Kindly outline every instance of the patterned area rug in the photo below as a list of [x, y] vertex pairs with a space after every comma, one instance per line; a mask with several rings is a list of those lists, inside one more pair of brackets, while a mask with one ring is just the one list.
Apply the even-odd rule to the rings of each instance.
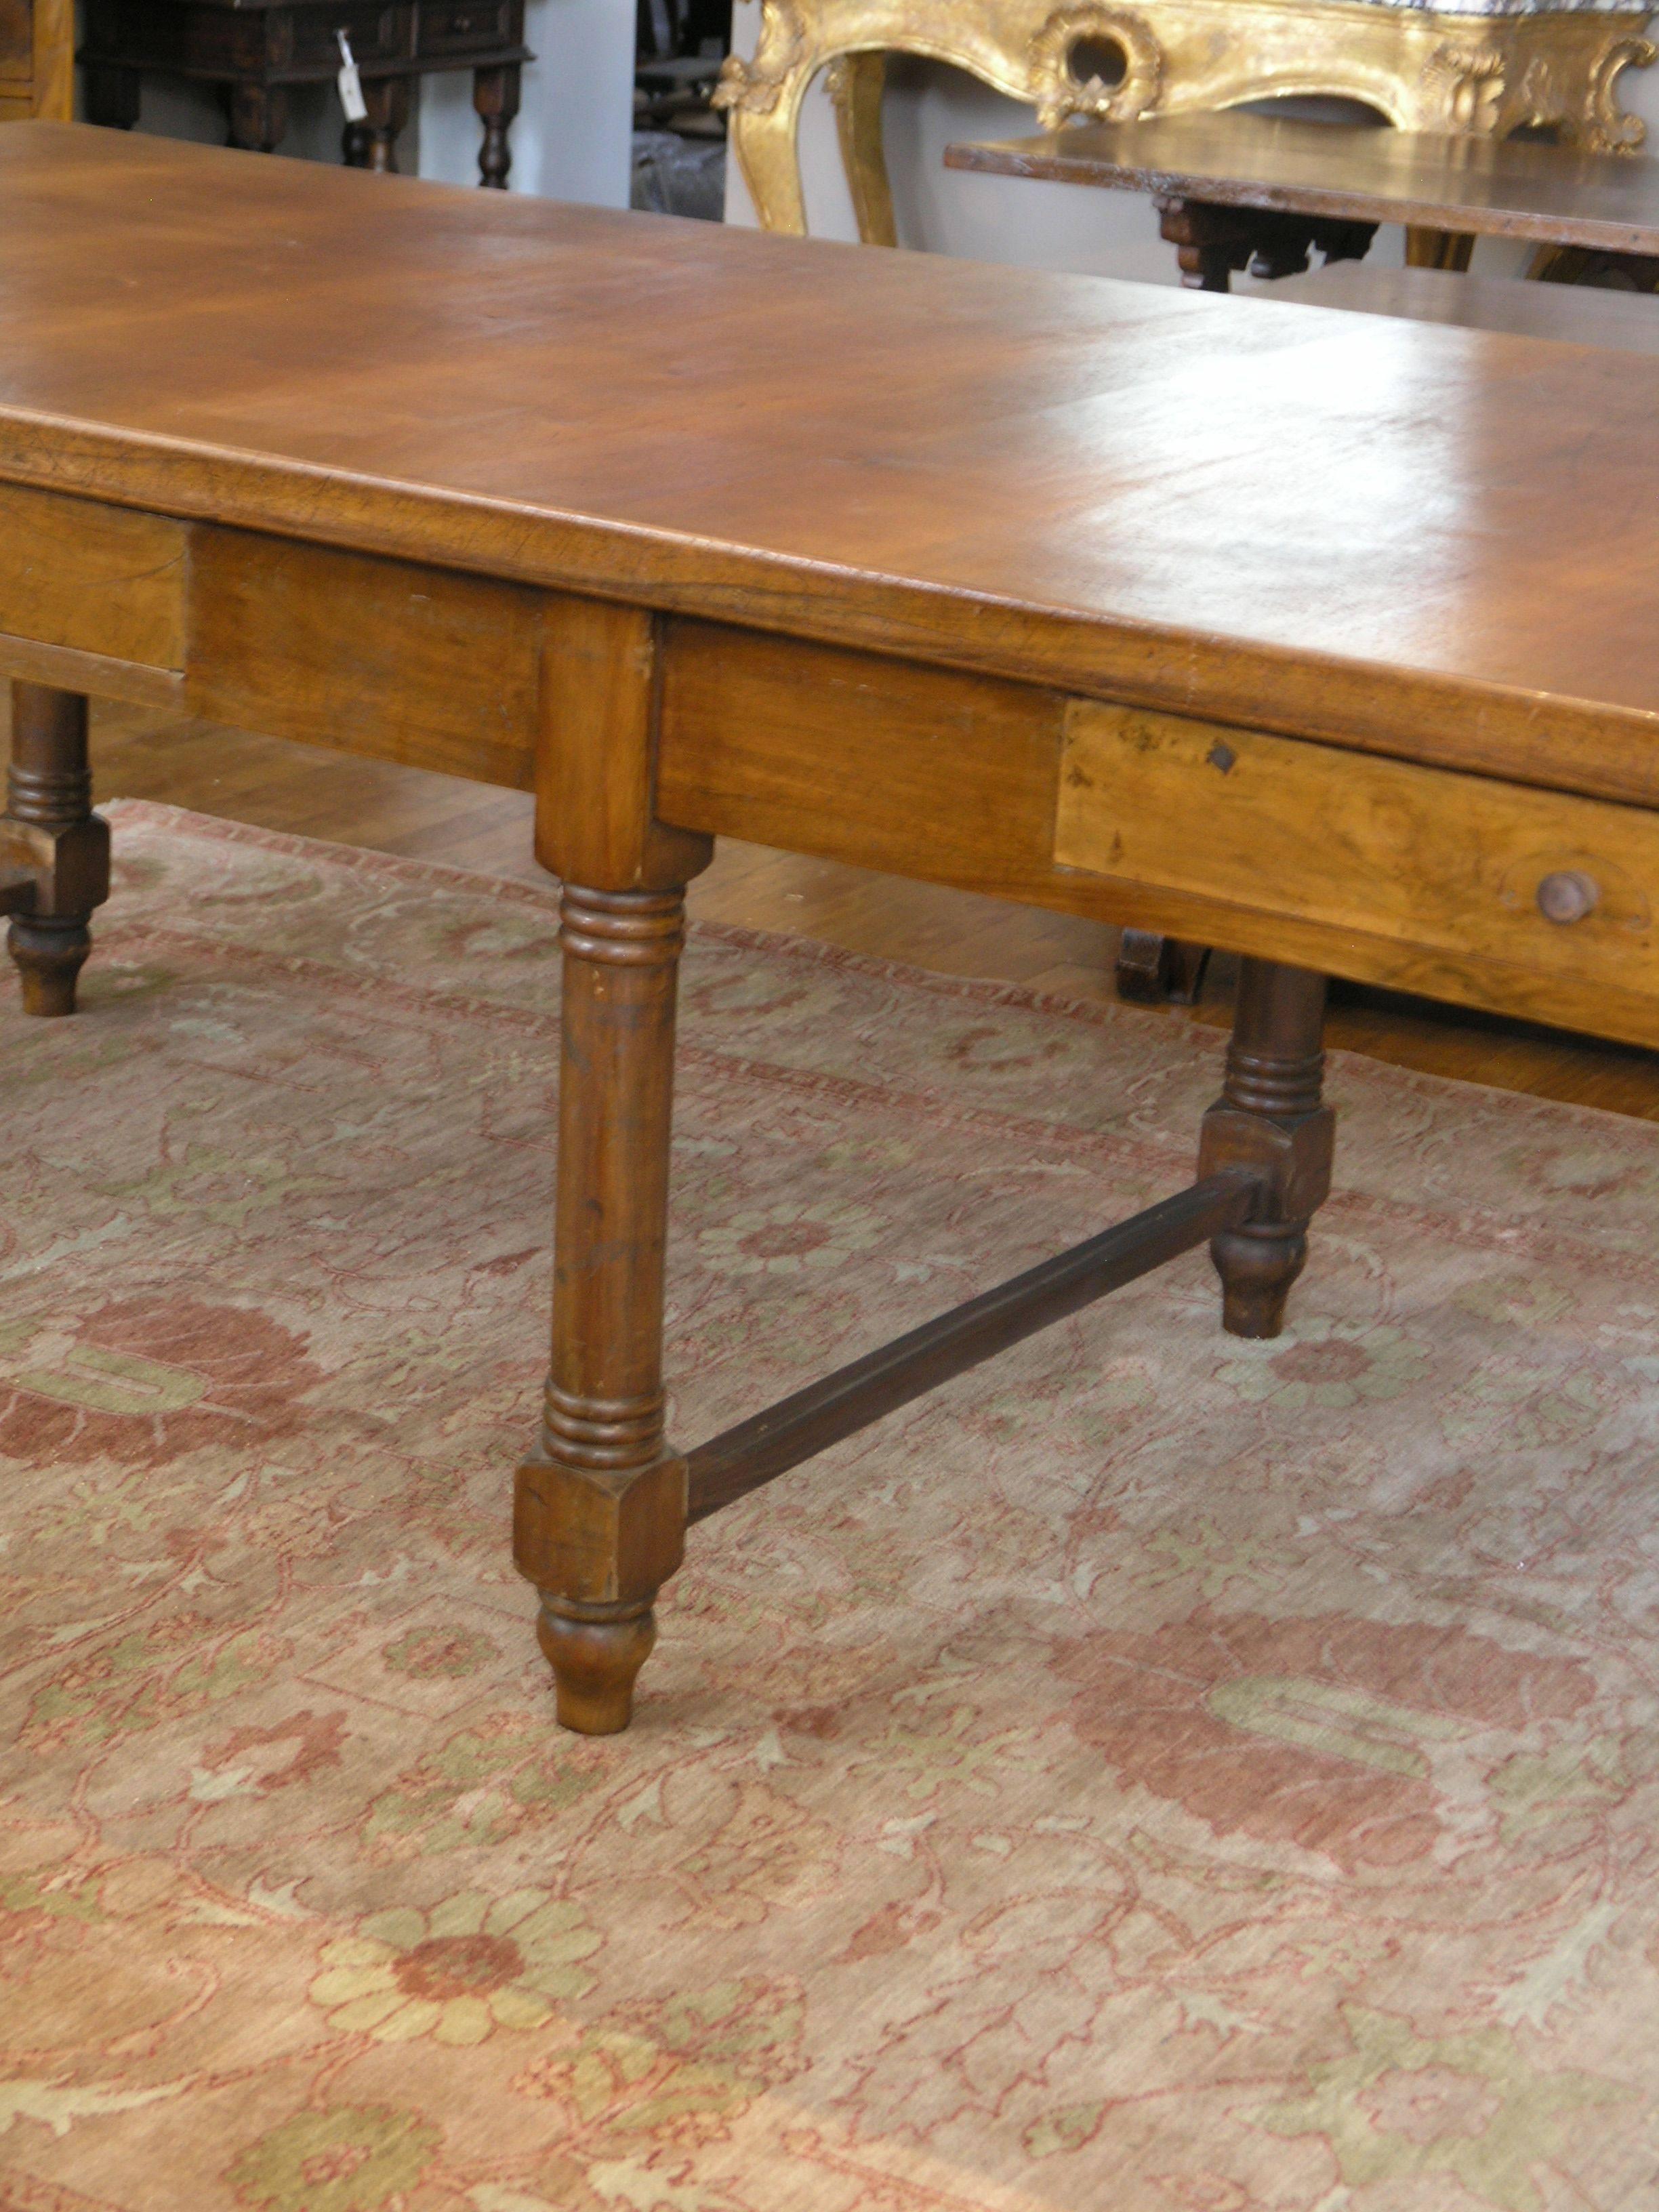
[[[531, 1431], [543, 1363], [555, 1054], [554, 905], [543, 893], [127, 805], [116, 809], [120, 882], [73, 1023], [0, 1019], [8, 1114], [0, 1356], [7, 1748], [0, 1829], [0, 2203], [26, 2212], [1650, 2212], [1659, 2203], [1659, 1129], [1339, 1059], [1340, 1181], [1279, 1343], [1227, 1340], [1201, 1255], [1038, 1339], [696, 1531], [626, 1738], [561, 1735], [506, 1540], [510, 1467]], [[1070, 1006], [721, 928], [703, 930], [688, 957], [671, 1322], [676, 1432], [686, 1441], [1183, 1182], [1221, 1041], [1177, 1020]]]

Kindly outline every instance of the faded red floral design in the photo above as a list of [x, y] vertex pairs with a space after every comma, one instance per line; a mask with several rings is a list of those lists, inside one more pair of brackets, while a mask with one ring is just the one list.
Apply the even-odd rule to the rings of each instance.
[[432, 1627], [413, 1629], [386, 1646], [381, 1656], [388, 1668], [417, 1680], [465, 1678], [500, 1656], [499, 1648], [489, 1637], [466, 1630]]
[[1079, 1686], [1069, 1711], [1077, 1734], [1107, 1756], [1125, 1779], [1177, 1802], [1221, 1834], [1238, 1832], [1328, 1854], [1351, 1871], [1360, 1865], [1399, 1866], [1420, 1858], [1434, 1846], [1442, 1825], [1428, 1753], [1435, 1738], [1459, 1725], [1518, 1728], [1537, 1717], [1572, 1718], [1593, 1704], [1595, 1680], [1578, 1663], [1522, 1655], [1461, 1630], [1389, 1625], [1339, 1614], [1275, 1620], [1259, 1614], [1225, 1615], [1205, 1605], [1186, 1620], [1143, 1636], [1105, 1632], [1059, 1648], [1056, 1669]]
[[[15, 1164], [0, 1329], [0, 1530], [13, 1752], [0, 1804], [0, 2197], [50, 2212], [1372, 2212], [1643, 2208], [1652, 2192], [1659, 2055], [1650, 2028], [1659, 1954], [1659, 1540], [1649, 1446], [1659, 1328], [1659, 1130], [1334, 1058], [1339, 1170], [1284, 1341], [1253, 1351], [1220, 1335], [1202, 1254], [1042, 1335], [696, 1530], [625, 1738], [580, 1740], [556, 1729], [504, 1510], [544, 1374], [558, 979], [550, 892], [124, 807], [115, 828], [129, 890], [100, 913], [86, 1024], [32, 1025], [0, 990]], [[1180, 1185], [1220, 1070], [1215, 1032], [700, 926], [688, 950], [671, 1266], [671, 1433], [690, 1445], [973, 1291]]]
[[684, 1992], [669, 2000], [618, 2008], [592, 2028], [562, 2038], [561, 2047], [514, 2080], [520, 2095], [552, 2100], [565, 2106], [572, 2136], [593, 2151], [616, 2156], [646, 2143], [684, 2149], [722, 2140], [757, 2097], [802, 2071], [805, 2003], [799, 1984], [756, 1977]]
[[307, 1780], [321, 1771], [339, 1766], [349, 1718], [343, 1709], [317, 1715], [307, 1710], [266, 1728], [244, 1727], [204, 1747], [203, 1766], [210, 1771], [241, 1768], [248, 1786], [263, 1796]]
[[301, 1338], [258, 1310], [174, 1296], [115, 1299], [64, 1328], [13, 1326], [0, 1375], [0, 1455], [25, 1461], [47, 1456], [61, 1466], [107, 1459], [126, 1467], [155, 1467], [192, 1450], [216, 1445], [254, 1451], [297, 1428], [307, 1417], [301, 1399], [319, 1377]]
[[[757, 1924], [783, 1907], [820, 1889], [833, 1849], [832, 1832], [783, 1792], [745, 1779], [734, 1790], [698, 1799], [694, 1831], [676, 1846], [668, 1875], [689, 1902], [697, 1924], [732, 1929]], [[665, 1801], [672, 1818], [686, 1794], [675, 1791]]]

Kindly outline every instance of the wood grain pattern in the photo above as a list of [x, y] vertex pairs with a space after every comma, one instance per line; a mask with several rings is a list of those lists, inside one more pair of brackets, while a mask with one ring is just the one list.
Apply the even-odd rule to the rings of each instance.
[[33, 123], [0, 133], [0, 476], [335, 545], [938, 661], [1077, 692], [1399, 750], [1582, 789], [1659, 795], [1659, 624], [1647, 518], [1659, 507], [1659, 363], [1527, 347], [1522, 341], [1176, 295], [1173, 290], [856, 250], [251, 157], [160, 139]]
[[950, 167], [1148, 192], [1219, 205], [1421, 227], [1439, 233], [1498, 235], [1647, 255], [1659, 252], [1659, 163], [1639, 157], [1589, 152], [1529, 140], [1334, 125], [1231, 112], [1115, 124], [1091, 123], [1018, 140], [951, 145], [945, 158]]
[[547, 602], [536, 784], [538, 796], [536, 846], [542, 864], [566, 880], [613, 891], [680, 887], [708, 866], [712, 853], [708, 837], [665, 829], [654, 816], [662, 682], [662, 624], [648, 612], [575, 598]]
[[[658, 804], [669, 819], [713, 832], [974, 887], [1011, 897], [1036, 896], [1052, 876], [1054, 798], [1065, 702], [1057, 695], [872, 657], [684, 622], [670, 624], [665, 660]], [[1079, 907], [1091, 896], [1079, 885]]]
[[[1644, 475], [1659, 468], [1627, 398], [1647, 363], [1373, 322], [1341, 377], [1355, 319], [1186, 303], [745, 240], [322, 174], [217, 156], [46, 131], [17, 158], [0, 142], [0, 473], [191, 521], [183, 659], [191, 702], [352, 747], [522, 776], [532, 739], [540, 854], [562, 870], [563, 994], [552, 1352], [541, 1429], [516, 1487], [515, 1558], [542, 1594], [540, 1633], [566, 1725], [598, 1734], [625, 1727], [658, 1588], [682, 1555], [688, 1467], [665, 1439], [662, 1349], [675, 984], [687, 882], [724, 830], [1233, 946], [1247, 956], [1224, 1098], [1206, 1122], [1205, 1162], [1253, 1185], [1246, 1218], [1218, 1225], [1229, 1326], [1271, 1331], [1328, 1172], [1330, 1122], [1317, 1103], [1322, 972], [1431, 978], [1448, 994], [1560, 1010], [1577, 994], [1614, 1024], [1658, 1003], [1646, 943], [1659, 680]], [[982, 1305], [793, 1409], [795, 1444], [825, 1436], [979, 1341]], [[84, 823], [82, 702], [70, 699], [17, 789]], [[994, 1335], [1071, 1281], [1076, 1255], [995, 1307]], [[55, 558], [52, 607], [71, 607], [94, 564], [72, 543]], [[1352, 881], [1292, 846], [1290, 820], [1340, 844]], [[701, 343], [663, 350], [689, 267]], [[1141, 685], [1182, 715], [1123, 705]], [[1449, 408], [1457, 447], [1425, 453]], [[1346, 753], [1308, 741], [1358, 725]], [[1243, 800], [1192, 797], [1206, 776]]]
[[531, 787], [538, 705], [544, 595], [520, 587], [249, 533], [197, 526], [192, 543], [191, 664], [185, 696], [192, 712], [278, 735], [518, 788]]
[[687, 1498], [685, 1464], [665, 1442], [662, 1359], [663, 1311], [678, 963], [684, 937], [683, 890], [592, 890], [566, 883], [562, 895], [562, 996], [551, 1364], [537, 1449], [517, 1471], [514, 1558], [542, 1595], [538, 1638], [556, 1676], [560, 1722], [584, 1734], [611, 1734], [628, 1726], [635, 1679], [654, 1641], [653, 1600], [683, 1557]]
[[655, 784], [662, 684], [662, 623], [647, 611], [563, 598], [547, 603], [537, 784], [537, 853], [562, 874], [562, 1011], [551, 1363], [537, 1449], [519, 1470], [515, 1496], [515, 1560], [542, 1594], [538, 1638], [556, 1675], [559, 1720], [581, 1733], [608, 1734], [627, 1727], [635, 1679], [653, 1646], [654, 1592], [681, 1560], [686, 1515], [686, 1468], [665, 1439], [662, 1336], [678, 963], [684, 940], [684, 885], [712, 857], [708, 837], [662, 826], [655, 817]]
[[[442, 861], [514, 880], [545, 881], [531, 856], [531, 796], [183, 719], [157, 709], [95, 708], [95, 749], [101, 793], [145, 797], [338, 843]], [[726, 839], [689, 894], [691, 916], [799, 936], [952, 975], [986, 977], [1085, 1002], [1109, 998], [1115, 933], [1088, 919]], [[1328, 1044], [1423, 1071], [1659, 1121], [1659, 1054], [1345, 986], [1334, 999], [1326, 1021]], [[1234, 963], [1212, 961], [1198, 1007], [1169, 1017], [1213, 1024], [1224, 1018]]]
[[138, 514], [90, 500], [0, 483], [0, 631], [45, 646], [69, 648], [153, 670], [178, 671], [184, 664], [187, 530], [164, 515]]
[[104, 655], [0, 634], [0, 676], [84, 693], [96, 699], [123, 702], [138, 707], [182, 709], [185, 685], [182, 671], [149, 668], [140, 664], [110, 659]]
[[[1511, 986], [1530, 1011], [1541, 1013], [1563, 989], [1576, 1006], [1606, 989], [1644, 1006], [1633, 1041], [1659, 1043], [1659, 949], [1651, 903], [1659, 877], [1659, 812], [1561, 796], [1170, 716], [1074, 702], [1067, 711], [1054, 844], [1056, 860], [1127, 884], [1208, 896], [1322, 926], [1336, 939], [1376, 940], [1385, 963], [1396, 946], [1434, 969], [1485, 970], [1488, 994]], [[1551, 920], [1540, 905], [1551, 878], [1579, 874], [1595, 885], [1594, 907], [1575, 920]]]
[[[1177, 856], [1168, 867], [1107, 867], [1111, 834], [1083, 848], [1056, 834], [1060, 749], [1067, 722], [1191, 731], [1200, 793], [1224, 781], [1205, 758], [1217, 741], [1273, 748], [1287, 741], [1079, 702], [878, 659], [686, 623], [670, 624], [664, 689], [658, 805], [674, 821], [696, 829], [1138, 927], [1329, 974], [1644, 1043], [1659, 1042], [1659, 994], [1624, 976], [1625, 938], [1613, 936], [1610, 917], [1632, 918], [1629, 898], [1659, 817], [1643, 809], [1557, 800], [1539, 793], [1313, 745], [1291, 744], [1290, 758], [1315, 756], [1320, 805], [1357, 811], [1369, 775], [1425, 777], [1435, 793], [1492, 802], [1498, 824], [1553, 823], [1558, 805], [1605, 834], [1609, 908], [1583, 926], [1591, 950], [1574, 953], [1557, 940], [1571, 936], [1516, 905], [1489, 915], [1479, 939], [1459, 942], [1448, 922], [1389, 927], [1358, 905], [1358, 886], [1347, 884], [1348, 908], [1279, 892], [1273, 872], [1280, 851], [1197, 848], [1185, 764], [1177, 782], [1140, 770], [1147, 803], [1184, 809], [1159, 835]], [[1444, 851], [1425, 846], [1400, 887], [1376, 895], [1398, 916], [1416, 896], [1444, 897]], [[1590, 847], [1588, 829], [1540, 842], [1536, 880]], [[1287, 800], [1283, 843], [1291, 867], [1318, 844]], [[1472, 877], [1465, 846], [1455, 865]], [[1455, 831], [1436, 823], [1443, 847]]]

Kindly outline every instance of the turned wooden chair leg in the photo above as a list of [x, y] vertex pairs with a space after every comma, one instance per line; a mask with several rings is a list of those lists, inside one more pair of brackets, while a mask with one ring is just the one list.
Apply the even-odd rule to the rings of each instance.
[[552, 1358], [538, 1449], [518, 1473], [514, 1559], [542, 1594], [538, 1639], [556, 1675], [559, 1722], [585, 1735], [614, 1734], [629, 1725], [635, 1680], [654, 1641], [653, 1597], [683, 1559], [686, 1506], [685, 1463], [665, 1443], [661, 1350], [677, 967], [684, 936], [684, 890], [602, 892], [566, 884], [562, 900], [563, 1001]]
[[8, 857], [33, 875], [27, 908], [13, 915], [8, 947], [20, 974], [24, 1010], [39, 1017], [67, 1016], [75, 1011], [77, 975], [90, 951], [89, 917], [108, 892], [108, 831], [94, 812], [88, 740], [88, 702], [82, 695], [17, 681], [12, 685], [13, 732], [4, 832]]
[[1249, 957], [1241, 962], [1234, 1024], [1222, 1097], [1205, 1116], [1200, 1150], [1200, 1177], [1243, 1164], [1268, 1170], [1262, 1200], [1252, 1219], [1213, 1238], [1211, 1253], [1224, 1287], [1224, 1326], [1230, 1333], [1247, 1338], [1273, 1338], [1283, 1327], [1287, 1293], [1306, 1261], [1308, 1222], [1329, 1191], [1334, 1117], [1321, 1098], [1324, 1057], [1322, 1041], [1326, 984], [1323, 975]]

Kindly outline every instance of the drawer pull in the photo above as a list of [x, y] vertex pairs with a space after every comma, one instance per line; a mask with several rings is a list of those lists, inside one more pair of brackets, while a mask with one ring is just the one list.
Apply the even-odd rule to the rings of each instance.
[[1595, 880], [1579, 870], [1554, 871], [1540, 879], [1535, 897], [1540, 912], [1551, 922], [1565, 925], [1580, 921], [1595, 910], [1599, 900], [1599, 888]]

